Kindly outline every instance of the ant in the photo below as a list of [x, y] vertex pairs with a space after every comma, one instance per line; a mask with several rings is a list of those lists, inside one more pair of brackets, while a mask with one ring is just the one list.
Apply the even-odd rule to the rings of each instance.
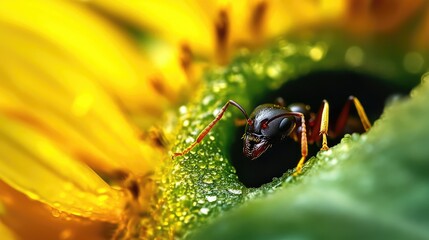
[[[296, 141], [301, 143], [301, 157], [296, 167], [294, 175], [300, 174], [308, 153], [308, 144], [319, 142], [322, 137], [321, 150], [329, 150], [327, 140], [329, 120], [329, 105], [327, 101], [323, 100], [322, 106], [317, 114], [311, 112], [309, 106], [302, 103], [289, 104], [286, 108], [282, 100], [278, 100], [278, 104], [264, 104], [257, 106], [249, 116], [242, 106], [230, 99], [221, 109], [213, 121], [204, 128], [193, 143], [181, 152], [174, 153], [173, 157], [182, 156], [186, 154], [193, 148], [202, 141], [207, 134], [222, 117], [229, 106], [234, 106], [240, 110], [245, 118], [245, 132], [243, 136], [243, 154], [251, 160], [257, 159], [273, 145], [283, 140], [288, 136]], [[338, 118], [335, 130], [329, 134], [334, 138], [342, 133], [346, 125], [349, 113], [351, 103], [353, 103], [356, 109], [362, 124], [365, 131], [369, 130], [371, 126], [365, 111], [357, 97], [350, 96], [346, 102]]]

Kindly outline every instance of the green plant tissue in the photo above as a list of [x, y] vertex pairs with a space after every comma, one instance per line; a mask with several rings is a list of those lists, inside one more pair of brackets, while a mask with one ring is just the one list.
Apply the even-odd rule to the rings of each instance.
[[427, 105], [429, 101], [429, 85], [426, 81], [414, 91], [410, 100], [391, 106], [368, 134], [357, 139], [347, 139], [329, 151], [318, 155], [317, 160], [320, 167], [310, 170], [301, 181], [293, 183], [271, 195], [249, 203], [223, 216], [194, 235], [192, 239], [429, 239], [429, 113]]
[[[301, 175], [292, 178], [293, 168], [280, 177], [258, 188], [247, 188], [240, 182], [230, 161], [230, 147], [235, 131], [243, 131], [234, 125], [234, 119], [242, 117], [237, 109], [231, 107], [199, 145], [186, 155], [167, 160], [157, 181], [159, 186], [158, 203], [153, 210], [157, 227], [155, 235], [159, 236], [192, 239], [407, 239], [429, 239], [429, 99], [429, 85], [424, 77], [422, 82], [412, 93], [408, 99], [395, 103], [386, 109], [382, 116], [366, 134], [346, 135], [340, 143], [329, 150], [310, 157]], [[172, 151], [181, 151], [194, 141], [198, 135], [230, 98], [236, 100], [250, 113], [256, 101], [286, 82], [314, 71], [346, 69], [382, 77], [399, 84], [413, 84], [403, 79], [414, 79], [425, 71], [410, 73], [404, 70], [402, 58], [405, 50], [399, 49], [394, 50], [374, 44], [357, 45], [353, 41], [327, 35], [310, 41], [280, 39], [272, 47], [255, 54], [242, 53], [232, 64], [222, 69], [214, 69], [206, 76], [205, 85], [196, 94], [195, 101], [180, 108], [177, 129], [177, 138], [172, 147]], [[351, 48], [360, 50], [366, 59], [357, 64], [346, 57]]]

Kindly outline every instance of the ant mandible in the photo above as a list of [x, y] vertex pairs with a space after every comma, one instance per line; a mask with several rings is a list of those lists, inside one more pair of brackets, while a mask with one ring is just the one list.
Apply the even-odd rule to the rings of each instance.
[[[181, 152], [174, 153], [173, 157], [182, 156], [186, 154], [199, 143], [222, 117], [229, 106], [234, 106], [240, 110], [246, 119], [245, 128], [245, 132], [243, 136], [243, 154], [252, 160], [256, 159], [259, 157], [273, 145], [283, 140], [288, 136], [301, 143], [301, 157], [296, 167], [294, 175], [300, 174], [308, 152], [308, 144], [318, 142], [322, 137], [322, 143], [321, 150], [329, 150], [327, 140], [329, 120], [329, 105], [327, 101], [323, 99], [323, 103], [317, 115], [311, 112], [309, 106], [301, 103], [292, 104], [286, 107], [279, 100], [279, 104], [262, 104], [255, 108], [253, 112], [249, 116], [241, 105], [230, 99], [222, 108], [213, 121], [207, 125], [194, 142]], [[350, 95], [337, 120], [335, 129], [330, 136], [335, 137], [342, 133], [346, 125], [351, 103], [353, 102], [365, 131], [368, 131], [371, 126], [363, 107], [358, 99]]]

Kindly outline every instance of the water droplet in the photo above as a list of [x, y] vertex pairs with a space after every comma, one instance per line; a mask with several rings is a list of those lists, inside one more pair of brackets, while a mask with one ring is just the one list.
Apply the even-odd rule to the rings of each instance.
[[346, 63], [352, 66], [357, 67], [361, 65], [363, 63], [364, 59], [364, 54], [363, 50], [359, 47], [355, 46], [351, 46], [353, 47], [348, 48], [345, 54], [345, 59]]
[[338, 163], [338, 159], [337, 158], [333, 158], [329, 161], [329, 165], [336, 165]]
[[52, 216], [57, 218], [61, 216], [61, 211], [57, 210], [59, 209], [53, 208], [52, 208], [51, 212]]
[[309, 54], [310, 58], [314, 61], [319, 61], [323, 58], [326, 53], [326, 46], [324, 44], [320, 43], [313, 47], [309, 50]]
[[293, 181], [294, 179], [294, 177], [295, 176], [291, 175], [287, 177], [285, 181], [287, 183], [289, 183]]
[[254, 73], [256, 75], [262, 75], [264, 73], [264, 69], [263, 65], [259, 63], [256, 63], [251, 65]]
[[217, 200], [217, 197], [215, 196], [206, 196], [207, 201], [209, 202], [213, 202]]
[[207, 215], [209, 213], [209, 209], [207, 208], [201, 208], [200, 211], [201, 214]]
[[103, 194], [98, 196], [98, 201], [103, 202], [107, 202], [105, 201], [109, 200], [109, 196], [107, 194]]
[[227, 86], [226, 82], [222, 82], [224, 81], [220, 82], [220, 81], [215, 83], [214, 83], [212, 87], [213, 92], [217, 93], [221, 91], [227, 87]]
[[187, 107], [186, 106], [183, 106], [179, 107], [179, 113], [182, 114], [182, 115], [187, 113]]
[[411, 73], [417, 73], [421, 71], [424, 65], [424, 59], [422, 55], [420, 53], [416, 52], [409, 52], [404, 56], [403, 63], [405, 70]]
[[185, 224], [188, 224], [193, 218], [193, 216], [191, 215], [189, 215], [185, 217], [183, 221], [184, 221]]
[[287, 57], [295, 54], [297, 50], [295, 45], [287, 42], [286, 40], [282, 40], [280, 41], [279, 42], [279, 46], [281, 51], [285, 57]]
[[189, 126], [190, 122], [189, 120], [185, 120], [184, 122], [183, 120], [183, 127], [185, 127]]
[[244, 78], [242, 74], [232, 74], [228, 76], [228, 79], [230, 83], [235, 83], [241, 86], [244, 86], [245, 82]]
[[194, 142], [195, 140], [195, 139], [189, 136], [189, 137], [186, 138], [185, 143], [189, 144]]
[[97, 191], [98, 194], [104, 194], [110, 191], [109, 190], [108, 188], [98, 188]]
[[213, 179], [208, 177], [205, 177], [203, 180], [204, 183], [208, 184], [212, 184], [213, 183]]
[[236, 195], [242, 194], [242, 190], [240, 189], [228, 189], [229, 192], [233, 194], [238, 194]]
[[213, 95], [208, 95], [204, 97], [202, 101], [203, 106], [204, 105], [207, 105], [211, 103], [215, 98]]
[[283, 63], [280, 61], [274, 61], [276, 62], [272, 62], [266, 69], [267, 75], [271, 78], [276, 79], [281, 77], [282, 76], [283, 68]]

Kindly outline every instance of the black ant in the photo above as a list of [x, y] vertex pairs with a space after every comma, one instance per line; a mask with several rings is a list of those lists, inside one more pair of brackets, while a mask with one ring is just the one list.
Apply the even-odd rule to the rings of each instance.
[[[329, 120], [329, 105], [327, 101], [323, 99], [323, 103], [317, 115], [311, 112], [309, 106], [301, 103], [292, 104], [286, 107], [279, 100], [279, 104], [262, 104], [255, 108], [249, 117], [244, 108], [233, 100], [229, 100], [222, 108], [213, 121], [206, 126], [193, 143], [181, 152], [174, 153], [173, 157], [181, 156], [186, 154], [199, 143], [222, 117], [225, 112], [230, 105], [234, 106], [240, 110], [246, 119], [245, 126], [245, 132], [243, 136], [243, 154], [252, 160], [256, 159], [259, 157], [273, 145], [283, 140], [288, 136], [301, 143], [301, 157], [296, 167], [295, 175], [300, 173], [308, 153], [308, 145], [318, 141], [322, 138], [321, 150], [329, 150], [327, 140]], [[330, 132], [330, 136], [335, 137], [342, 133], [346, 125], [351, 103], [353, 102], [365, 131], [368, 131], [371, 126], [363, 107], [358, 99], [354, 96], [350, 96], [343, 108], [336, 123], [336, 127], [334, 131]]]

